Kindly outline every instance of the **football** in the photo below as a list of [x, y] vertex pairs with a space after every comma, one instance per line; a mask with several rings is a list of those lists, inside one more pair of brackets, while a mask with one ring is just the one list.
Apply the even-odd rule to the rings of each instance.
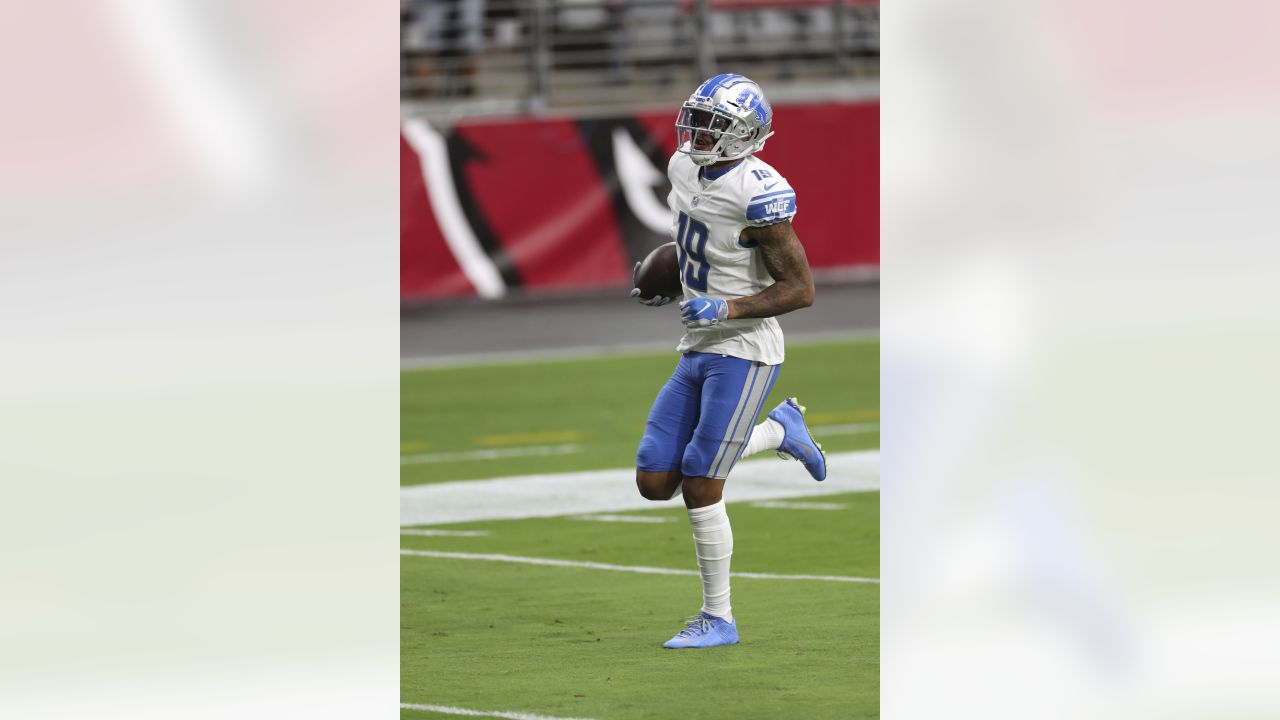
[[680, 281], [676, 242], [669, 242], [652, 251], [641, 263], [635, 278], [636, 287], [640, 289], [640, 299], [647, 300], [659, 296], [674, 298], [682, 298], [683, 290]]

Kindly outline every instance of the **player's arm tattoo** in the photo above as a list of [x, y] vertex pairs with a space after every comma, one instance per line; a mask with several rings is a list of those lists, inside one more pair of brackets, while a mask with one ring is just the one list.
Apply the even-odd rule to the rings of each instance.
[[729, 300], [729, 318], [759, 318], [775, 316], [812, 305], [815, 292], [805, 251], [789, 221], [759, 227], [747, 227], [742, 232], [742, 236], [756, 244], [768, 272], [775, 282], [763, 291], [751, 296]]

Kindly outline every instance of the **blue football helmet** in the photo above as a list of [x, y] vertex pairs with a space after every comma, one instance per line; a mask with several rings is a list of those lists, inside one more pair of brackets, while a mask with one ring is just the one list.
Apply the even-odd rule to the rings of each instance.
[[739, 159], [763, 149], [766, 139], [772, 135], [772, 109], [759, 85], [748, 78], [735, 74], [720, 74], [703, 82], [682, 106], [676, 120], [677, 151], [688, 154], [696, 165], [704, 166], [723, 161]]

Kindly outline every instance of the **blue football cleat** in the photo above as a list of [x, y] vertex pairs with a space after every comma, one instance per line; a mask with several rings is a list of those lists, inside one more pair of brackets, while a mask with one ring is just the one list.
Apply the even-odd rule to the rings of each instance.
[[698, 616], [692, 619], [687, 626], [675, 636], [663, 644], [664, 648], [674, 649], [691, 648], [701, 648], [737, 644], [739, 640], [735, 623], [701, 611]]
[[806, 411], [805, 407], [798, 404], [796, 398], [791, 397], [769, 412], [767, 416], [782, 425], [786, 434], [777, 454], [784, 459], [799, 459], [811, 476], [819, 482], [827, 477], [827, 464], [825, 454], [820, 444], [815, 441], [804, 422], [803, 416]]

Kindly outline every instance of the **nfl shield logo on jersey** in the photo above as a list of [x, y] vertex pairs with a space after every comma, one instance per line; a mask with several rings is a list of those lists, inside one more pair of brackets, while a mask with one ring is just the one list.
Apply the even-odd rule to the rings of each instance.
[[691, 201], [691, 207], [697, 207], [702, 197], [694, 195]]

